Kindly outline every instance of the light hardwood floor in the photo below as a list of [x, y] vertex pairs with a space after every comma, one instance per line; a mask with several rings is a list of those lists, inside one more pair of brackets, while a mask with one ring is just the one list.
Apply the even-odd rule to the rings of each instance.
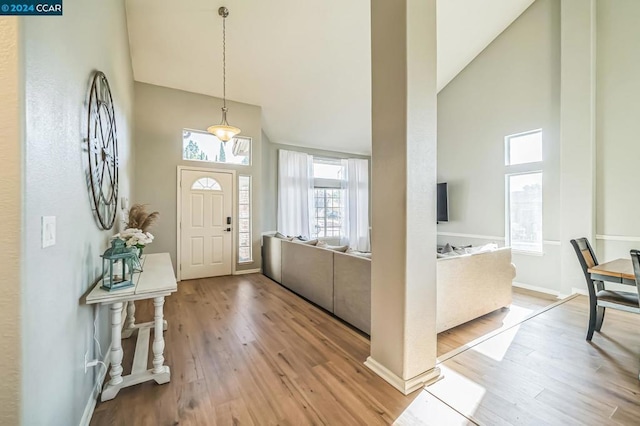
[[[261, 274], [239, 276], [181, 282], [177, 293], [166, 299], [165, 314], [169, 326], [165, 334], [165, 359], [171, 370], [171, 383], [159, 386], [150, 382], [122, 390], [114, 400], [97, 404], [91, 425], [307, 425], [386, 425], [396, 421], [400, 424], [466, 425], [472, 423], [423, 390], [405, 397], [365, 367], [363, 363], [369, 354], [369, 340]], [[124, 341], [124, 374], [128, 373], [132, 362], [134, 341]], [[148, 302], [137, 302], [137, 321], [149, 321], [152, 311]]]
[[441, 363], [444, 379], [427, 388], [428, 392], [480, 423], [491, 425], [514, 425], [518, 424], [547, 425], [640, 425], [640, 383], [638, 376], [640, 365], [640, 319], [638, 315], [607, 309], [601, 334], [596, 332], [591, 343], [585, 340], [588, 315], [588, 297], [577, 296], [497, 335]]
[[510, 309], [500, 309], [486, 315], [477, 319], [438, 334], [437, 351], [438, 358], [483, 336], [519, 322], [539, 310], [558, 301], [555, 296], [513, 287], [513, 301]]
[[[557, 306], [518, 325], [521, 320], [554, 300], [524, 291], [515, 291], [512, 309], [499, 311], [440, 335], [438, 351], [442, 354], [458, 344], [467, 345], [489, 331], [497, 335], [441, 362], [444, 378], [426, 390], [403, 396], [362, 364], [370, 352], [368, 339], [260, 274], [181, 282], [178, 293], [167, 299], [165, 314], [170, 326], [165, 334], [167, 345], [165, 355], [172, 372], [171, 383], [160, 386], [149, 383], [125, 389], [112, 401], [97, 404], [92, 425], [247, 424], [328, 424], [332, 425], [361, 424], [443, 425], [476, 424], [602, 424], [639, 418], [632, 404], [638, 404], [638, 357], [640, 353], [636, 316], [608, 312], [602, 335], [597, 334], [592, 344], [585, 343], [586, 307], [581, 297]], [[147, 303], [138, 303], [138, 317], [142, 322], [151, 318], [151, 310]], [[125, 341], [125, 374], [132, 363], [133, 342]], [[565, 414], [568, 403], [583, 411], [574, 418]], [[599, 421], [589, 422], [587, 413]], [[598, 418], [592, 411], [603, 411]], [[602, 379], [609, 384], [601, 388]], [[602, 401], [593, 402], [599, 394]]]

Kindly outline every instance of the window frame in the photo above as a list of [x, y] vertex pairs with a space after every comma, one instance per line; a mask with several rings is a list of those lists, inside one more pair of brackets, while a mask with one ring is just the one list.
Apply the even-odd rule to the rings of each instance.
[[544, 255], [544, 192], [544, 184], [542, 184], [541, 193], [541, 231], [540, 250], [529, 250], [517, 248], [514, 248], [512, 244], [511, 225], [511, 201], [510, 178], [515, 176], [534, 175], [539, 174], [542, 183], [544, 180], [544, 174], [542, 169], [522, 172], [506, 173], [505, 178], [505, 242], [507, 246], [511, 247], [512, 252], [536, 256], [540, 256]]
[[[317, 222], [317, 218], [316, 213], [318, 209], [316, 206], [316, 190], [335, 190], [344, 191], [346, 184], [345, 179], [316, 178], [314, 174], [313, 179], [313, 205], [312, 218], [316, 224]], [[325, 236], [320, 237], [317, 233], [313, 232], [310, 238], [327, 239], [333, 239], [337, 238], [341, 239], [345, 237], [342, 233], [342, 222], [339, 228], [338, 235], [327, 236], [326, 233], [327, 228], [326, 223], [326, 191], [325, 193], [325, 215], [324, 222], [325, 226], [323, 227]], [[337, 165], [342, 166], [343, 158], [337, 158], [318, 156], [313, 156], [313, 164], [320, 163]], [[345, 207], [343, 204], [340, 208], [341, 213], [344, 215], [345, 211]]]
[[182, 145], [180, 157], [182, 161], [211, 164], [216, 165], [244, 167], [251, 167], [253, 159], [253, 142], [252, 137], [247, 136], [239, 135], [233, 138], [229, 141], [227, 143], [233, 142], [233, 139], [245, 139], [249, 141], [249, 160], [247, 164], [238, 163], [224, 162], [209, 160], [192, 159], [188, 159], [184, 157], [184, 153], [185, 149], [184, 144], [184, 131], [201, 134], [205, 136], [209, 136], [213, 138], [218, 140], [221, 144], [225, 142], [220, 141], [216, 136], [206, 131], [196, 129], [188, 128], [182, 128]]
[[[540, 129], [536, 129], [514, 134], [509, 135], [505, 136], [504, 141], [505, 147], [504, 151], [505, 155], [504, 159], [506, 167], [516, 167], [528, 165], [533, 164], [543, 163], [544, 159], [544, 155], [543, 128], [538, 128]], [[511, 147], [510, 143], [511, 139], [524, 136], [530, 135], [540, 133], [541, 145], [541, 160], [523, 163], [512, 164], [510, 163]]]
[[[238, 210], [237, 239], [238, 237], [237, 250], [237, 264], [248, 264], [254, 262], [253, 253], [253, 240], [252, 242], [253, 234], [253, 206], [252, 199], [253, 187], [252, 176], [248, 175], [238, 174], [238, 201], [237, 206]], [[249, 217], [248, 216], [249, 225], [248, 232], [241, 232], [239, 224], [240, 222], [240, 213], [241, 199], [240, 194], [242, 191], [240, 181], [241, 178], [248, 178], [248, 203]], [[241, 247], [240, 240], [240, 233], [246, 233], [249, 237], [249, 249], [250, 255], [248, 260], [241, 260], [240, 251]]]
[[[505, 168], [504, 179], [505, 203], [504, 207], [505, 211], [505, 245], [511, 247], [513, 253], [534, 256], [544, 256], [544, 192], [545, 194], [544, 183], [545, 176], [544, 171], [544, 133], [542, 128], [541, 128], [504, 136], [504, 142], [504, 160]], [[540, 174], [542, 183], [541, 194], [541, 238], [540, 251], [517, 249], [512, 246], [511, 225], [511, 200], [510, 179], [512, 176], [525, 175], [531, 174]], [[526, 163], [510, 164], [510, 140], [515, 137], [523, 136], [540, 132], [542, 156], [542, 160]]]
[[[338, 229], [338, 235], [325, 235], [327, 234], [326, 230], [328, 229], [327, 224], [327, 200], [326, 191], [339, 191], [344, 190], [344, 188], [324, 187], [318, 187], [314, 186], [314, 197], [313, 201], [314, 203], [313, 214], [312, 218], [316, 224], [318, 218], [316, 214], [319, 208], [315, 206], [316, 198], [316, 190], [325, 191], [324, 202], [324, 206], [322, 207], [325, 211], [324, 222], [324, 227], [320, 228], [324, 230], [324, 236], [319, 236], [315, 231], [311, 237], [319, 239], [333, 239], [337, 238], [341, 239], [345, 236], [342, 235], [342, 221]], [[344, 206], [340, 206], [340, 213], [344, 216]], [[337, 227], [330, 227], [331, 229], [335, 229]], [[341, 199], [343, 198], [341, 194]]]

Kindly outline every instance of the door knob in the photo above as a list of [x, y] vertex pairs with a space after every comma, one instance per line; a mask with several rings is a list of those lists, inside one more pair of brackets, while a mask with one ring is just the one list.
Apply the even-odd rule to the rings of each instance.
[[224, 230], [226, 232], [230, 232], [231, 230], [231, 228], [229, 227]]

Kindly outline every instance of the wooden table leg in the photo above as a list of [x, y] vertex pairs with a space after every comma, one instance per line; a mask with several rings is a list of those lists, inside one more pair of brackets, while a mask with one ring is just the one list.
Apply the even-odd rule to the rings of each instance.
[[111, 380], [107, 384], [104, 389], [101, 396], [102, 401], [113, 399], [117, 394], [123, 381], [122, 374], [123, 370], [122, 366], [123, 352], [121, 344], [122, 313], [123, 307], [123, 302], [117, 302], [110, 305], [112, 333], [112, 337], [110, 357], [111, 366], [110, 373]]
[[165, 325], [163, 318], [163, 313], [164, 297], [156, 297], [154, 300], [155, 313], [154, 314], [154, 320], [155, 324], [154, 329], [154, 339], [152, 347], [154, 356], [153, 357], [153, 367], [152, 371], [154, 376], [154, 380], [159, 384], [170, 382], [170, 372], [169, 367], [164, 365], [164, 358], [163, 353], [165, 345], [164, 341], [163, 332]]

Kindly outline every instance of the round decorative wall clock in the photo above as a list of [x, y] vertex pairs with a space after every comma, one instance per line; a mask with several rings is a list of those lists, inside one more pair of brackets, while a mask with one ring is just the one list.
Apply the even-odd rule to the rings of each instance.
[[89, 96], [87, 129], [89, 180], [91, 197], [93, 208], [101, 228], [107, 230], [112, 228], [116, 217], [118, 193], [118, 153], [115, 114], [112, 97], [108, 81], [104, 73], [97, 71], [92, 78]]

